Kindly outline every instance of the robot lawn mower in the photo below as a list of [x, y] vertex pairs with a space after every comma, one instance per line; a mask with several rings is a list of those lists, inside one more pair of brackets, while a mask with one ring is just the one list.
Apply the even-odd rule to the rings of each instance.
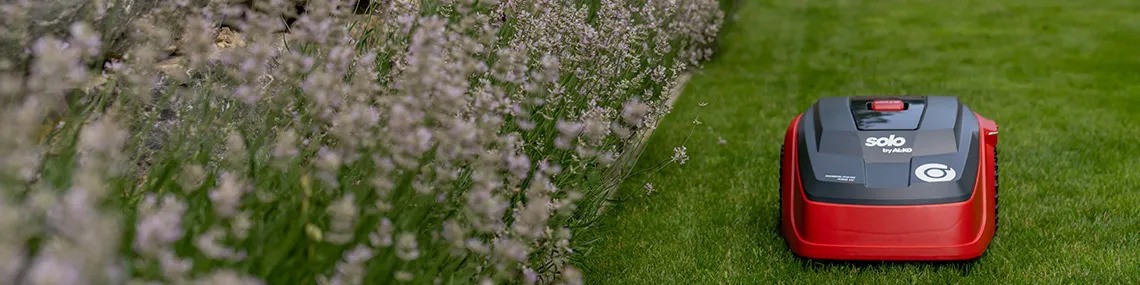
[[997, 168], [996, 151], [998, 127], [994, 122], [973, 112], [954, 97], [934, 96], [905, 96], [901, 97], [833, 97], [821, 99], [790, 123], [781, 153], [780, 230], [794, 254], [813, 259], [887, 261], [937, 261], [970, 260], [981, 256], [994, 236], [998, 221]]

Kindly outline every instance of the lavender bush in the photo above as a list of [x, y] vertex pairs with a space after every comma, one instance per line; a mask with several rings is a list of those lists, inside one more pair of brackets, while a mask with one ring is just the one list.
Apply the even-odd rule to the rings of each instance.
[[[559, 283], [580, 284], [582, 275], [569, 263], [578, 245], [572, 234], [594, 220], [613, 185], [622, 178], [620, 162], [636, 158], [637, 135], [668, 111], [663, 101], [678, 75], [707, 58], [722, 17], [716, 0], [664, 1], [620, 0], [582, 1], [536, 0], [372, 1], [367, 10], [354, 7], [355, 1], [164, 1], [138, 12], [129, 22], [100, 20], [134, 1], [92, 0], [63, 34], [41, 33], [25, 14], [40, 8], [35, 0], [0, 3], [4, 52], [19, 55], [0, 58], [0, 188], [0, 284], [112, 284], [133, 283], [218, 284]], [[128, 39], [113, 39], [120, 56], [108, 52], [108, 38], [123, 29]]]

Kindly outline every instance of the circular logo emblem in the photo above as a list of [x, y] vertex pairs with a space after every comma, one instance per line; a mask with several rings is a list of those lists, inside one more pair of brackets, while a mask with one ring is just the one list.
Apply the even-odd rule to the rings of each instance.
[[951, 181], [956, 178], [956, 171], [948, 166], [943, 164], [935, 163], [928, 163], [917, 167], [914, 173], [918, 179], [927, 182], [944, 182]]

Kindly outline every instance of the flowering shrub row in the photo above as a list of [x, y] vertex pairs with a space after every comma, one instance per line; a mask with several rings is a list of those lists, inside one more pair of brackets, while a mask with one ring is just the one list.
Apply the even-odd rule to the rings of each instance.
[[[536, 0], [373, 1], [364, 14], [353, 13], [355, 0], [163, 1], [153, 5], [107, 0], [84, 6], [86, 16], [60, 33], [35, 32], [36, 20], [18, 17], [38, 9], [39, 1], [12, 1], [0, 5], [6, 27], [2, 42], [20, 49], [0, 62], [0, 188], [0, 284], [114, 284], [125, 283], [278, 284], [499, 283], [581, 283], [581, 274], [569, 263], [576, 246], [572, 233], [592, 222], [618, 175], [616, 162], [632, 158], [637, 135], [668, 111], [663, 102], [678, 75], [707, 58], [722, 17], [716, 0], [660, 1], [620, 0], [582, 1]], [[96, 21], [121, 15], [113, 11], [130, 11], [131, 21]], [[126, 45], [107, 30], [126, 30]]]

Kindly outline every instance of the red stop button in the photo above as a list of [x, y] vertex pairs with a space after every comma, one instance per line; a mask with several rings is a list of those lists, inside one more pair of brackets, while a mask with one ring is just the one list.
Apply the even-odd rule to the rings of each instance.
[[890, 111], [901, 111], [905, 110], [905, 103], [901, 100], [873, 100], [870, 105], [870, 109], [873, 111], [885, 112]]

